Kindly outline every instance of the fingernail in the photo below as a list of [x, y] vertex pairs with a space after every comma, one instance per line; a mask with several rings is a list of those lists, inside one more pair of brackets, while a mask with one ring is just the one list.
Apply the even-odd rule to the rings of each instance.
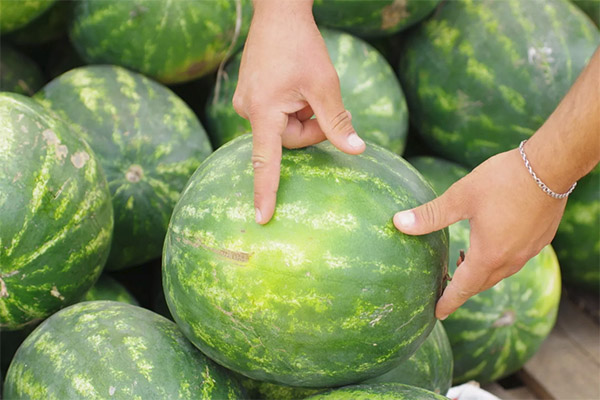
[[262, 214], [259, 208], [255, 208], [255, 220], [258, 224], [259, 223], [262, 221]]
[[415, 216], [414, 212], [410, 211], [404, 211], [396, 214], [394, 218], [396, 223], [396, 225], [400, 226], [404, 228], [410, 228], [414, 226], [415, 222]]
[[448, 315], [448, 314], [445, 315], [438, 318], [441, 322], [442, 321], [446, 319], [447, 319]]
[[355, 133], [351, 133], [348, 137], [347, 141], [350, 146], [354, 148], [359, 148], [363, 146], [364, 145], [364, 141]]

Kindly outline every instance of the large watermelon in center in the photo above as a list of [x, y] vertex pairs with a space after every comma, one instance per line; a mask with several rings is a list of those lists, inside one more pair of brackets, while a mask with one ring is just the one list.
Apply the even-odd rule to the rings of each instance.
[[443, 231], [419, 237], [400, 234], [392, 224], [393, 212], [419, 205], [433, 198], [435, 194], [419, 174], [401, 158], [382, 148], [369, 144], [364, 154], [353, 156], [338, 151], [328, 142], [300, 150], [285, 150], [283, 154], [278, 202], [273, 219], [265, 227], [255, 223], [253, 202], [252, 137], [244, 135], [219, 149], [202, 164], [188, 183], [174, 211], [165, 242], [163, 262], [163, 283], [168, 306], [175, 320], [188, 338], [206, 354], [221, 364], [251, 378], [297, 386], [314, 387], [335, 386], [367, 379], [384, 373], [412, 354], [435, 326], [434, 307], [441, 288], [447, 254], [447, 232]]

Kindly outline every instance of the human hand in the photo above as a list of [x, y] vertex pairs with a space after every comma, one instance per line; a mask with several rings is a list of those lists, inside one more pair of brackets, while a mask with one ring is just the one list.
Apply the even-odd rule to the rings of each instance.
[[269, 0], [256, 0], [254, 14], [242, 57], [238, 83], [233, 99], [234, 108], [239, 115], [250, 121], [253, 133], [254, 203], [256, 211], [256, 222], [266, 224], [273, 216], [279, 180], [282, 145], [288, 148], [305, 147], [328, 139], [340, 150], [350, 154], [358, 154], [364, 151], [366, 145], [359, 137], [352, 126], [350, 113], [346, 111], [342, 102], [339, 79], [330, 59], [324, 41], [312, 17], [312, 0], [291, 1]]
[[394, 217], [394, 224], [402, 232], [413, 235], [420, 235], [441, 229], [464, 218], [470, 221], [470, 246], [463, 261], [457, 269], [436, 306], [436, 317], [443, 320], [472, 296], [493, 286], [502, 279], [519, 271], [524, 264], [552, 240], [558, 227], [567, 199], [558, 200], [546, 195], [536, 184], [525, 167], [518, 150], [512, 150], [490, 158], [452, 186], [440, 197], [415, 209], [397, 213]]

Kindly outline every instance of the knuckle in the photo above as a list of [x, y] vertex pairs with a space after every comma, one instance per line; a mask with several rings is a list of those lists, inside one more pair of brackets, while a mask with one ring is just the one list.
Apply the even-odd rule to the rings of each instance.
[[429, 224], [433, 226], [437, 226], [439, 219], [439, 206], [437, 201], [432, 201], [427, 203], [423, 207], [422, 212], [422, 216], [425, 221]]
[[236, 112], [241, 115], [244, 113], [244, 102], [242, 96], [238, 93], [240, 92], [236, 91], [232, 99], [232, 104]]
[[353, 129], [351, 123], [351, 121], [346, 111], [347, 110], [342, 110], [329, 121], [331, 128], [334, 132], [346, 133], [350, 133]]

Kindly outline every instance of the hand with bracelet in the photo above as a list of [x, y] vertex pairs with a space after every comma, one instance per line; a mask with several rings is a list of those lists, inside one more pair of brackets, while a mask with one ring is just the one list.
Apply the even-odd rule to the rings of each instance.
[[519, 271], [523, 265], [553, 239], [565, 208], [567, 195], [576, 181], [591, 171], [600, 160], [600, 49], [597, 49], [591, 60], [560, 104], [539, 130], [519, 148], [493, 156], [481, 164], [465, 177], [457, 182], [438, 198], [417, 208], [397, 213], [394, 217], [395, 226], [404, 233], [415, 235], [426, 234], [446, 227], [459, 220], [468, 219], [471, 227], [470, 246], [462, 263], [458, 268], [437, 304], [435, 317], [444, 319], [472, 296], [493, 286], [502, 279]]

